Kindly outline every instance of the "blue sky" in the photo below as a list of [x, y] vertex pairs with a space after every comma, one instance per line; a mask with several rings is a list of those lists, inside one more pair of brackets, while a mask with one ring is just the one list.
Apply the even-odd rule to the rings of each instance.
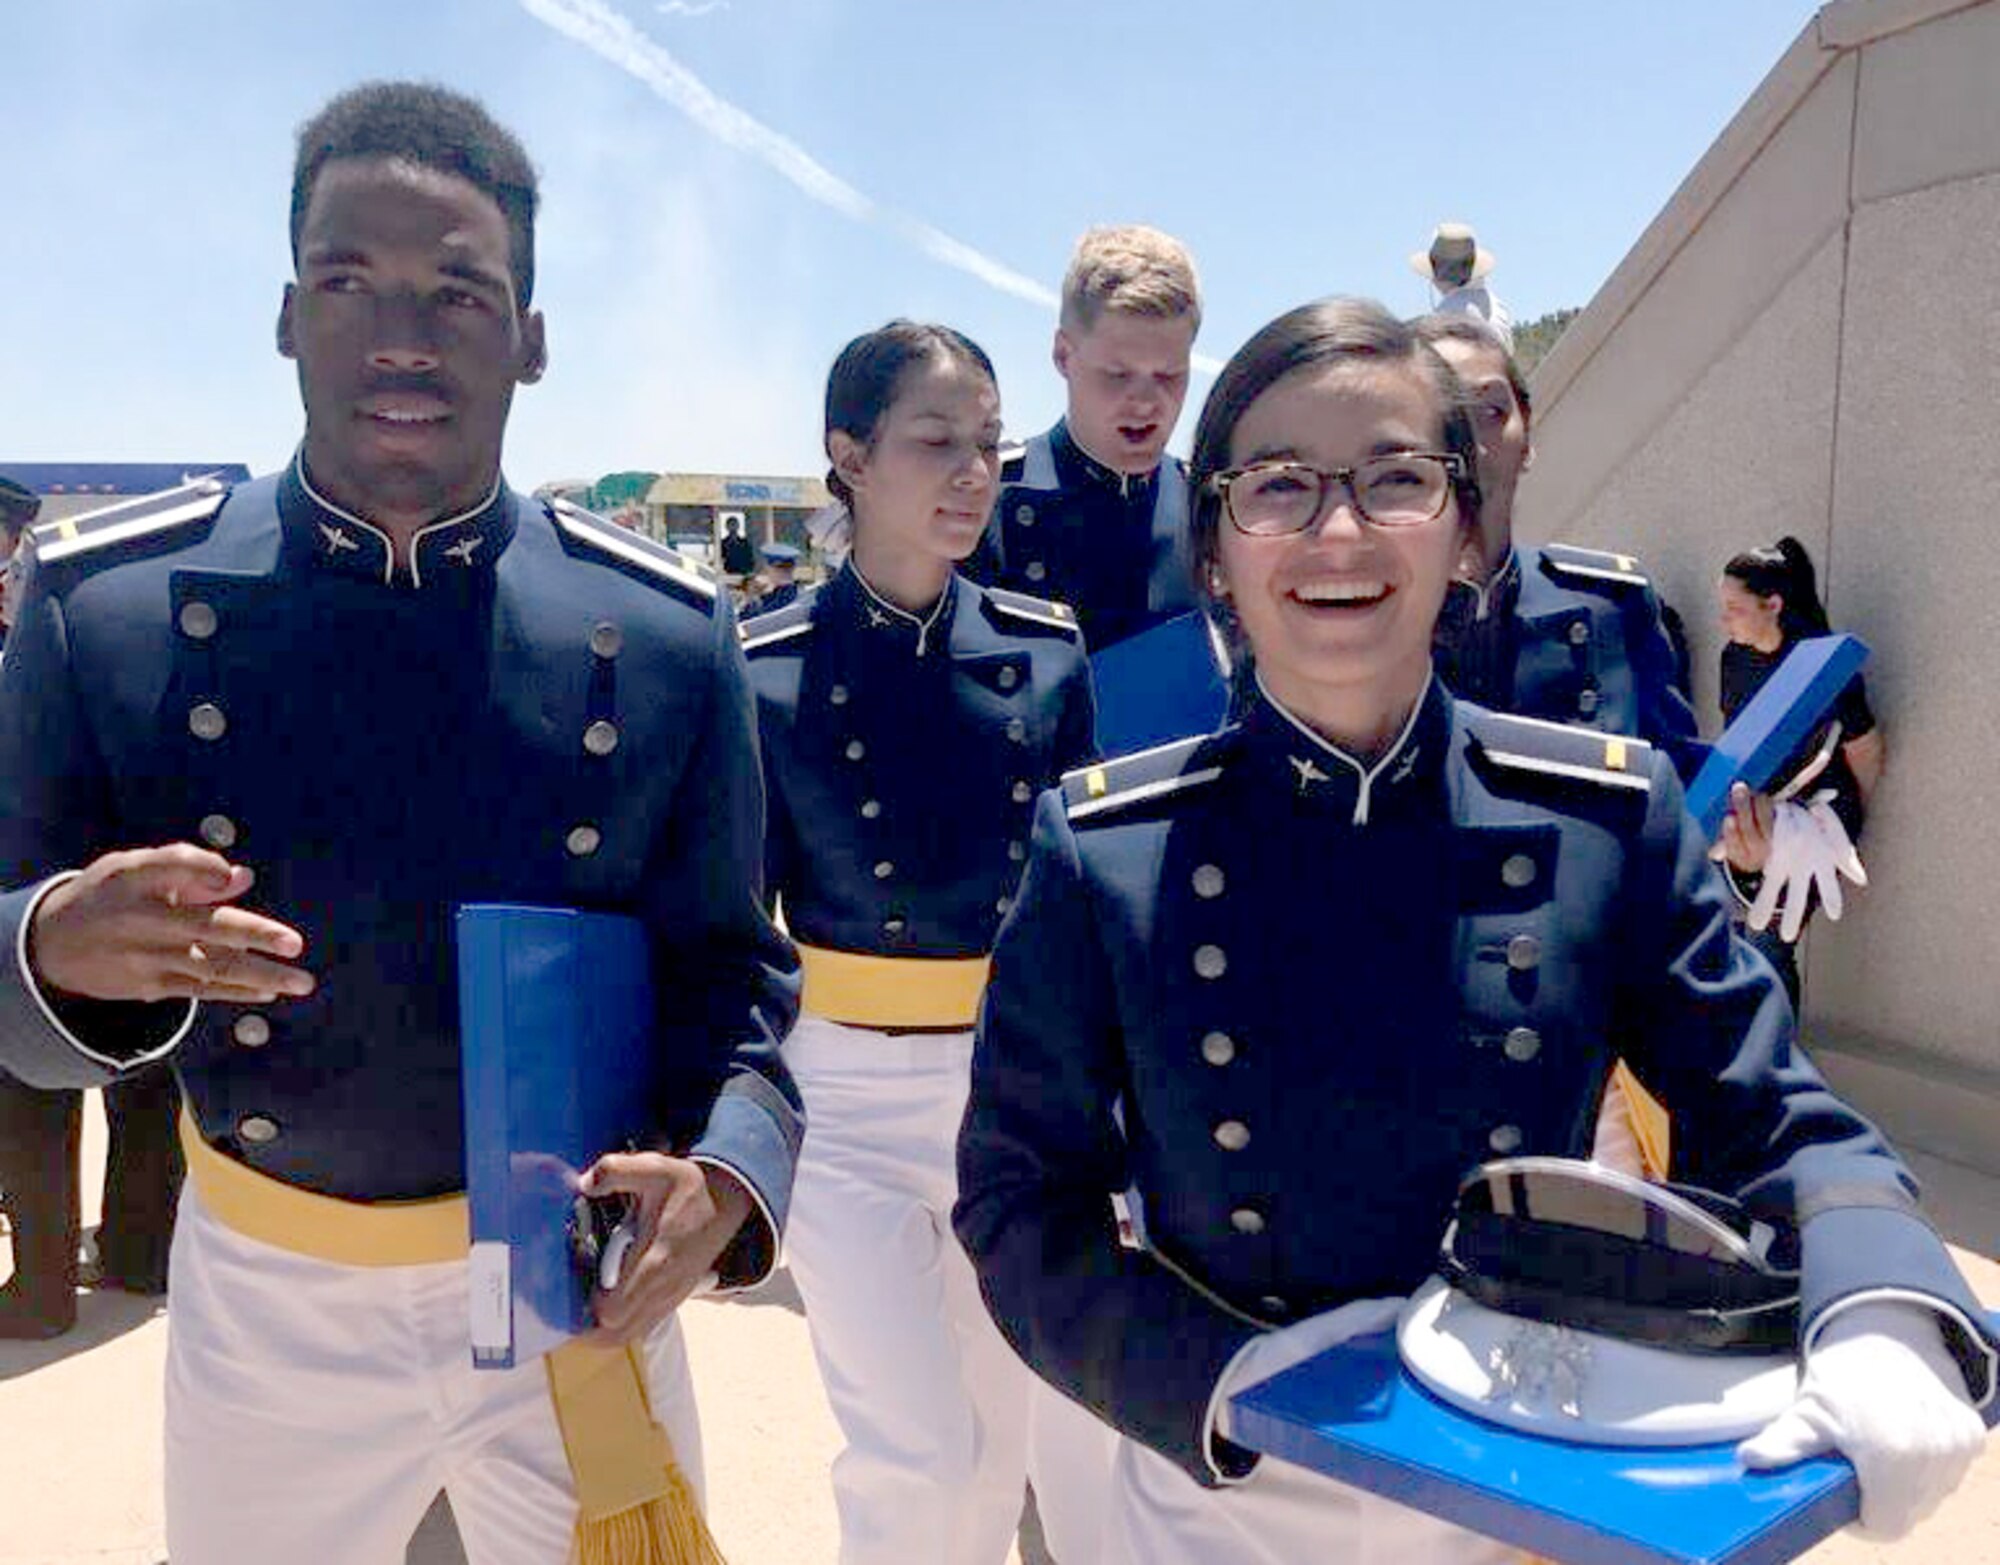
[[1501, 262], [1492, 281], [1519, 318], [1586, 301], [1817, 8], [1803, 0], [1525, 0], [1458, 11], [1346, 0], [543, 0], [6, 0], [0, 11], [8, 126], [0, 141], [0, 205], [9, 238], [0, 299], [0, 460], [241, 460], [262, 471], [284, 462], [301, 425], [291, 368], [271, 348], [275, 309], [289, 266], [285, 227], [293, 130], [328, 95], [369, 76], [430, 77], [478, 95], [523, 138], [544, 176], [538, 300], [550, 320], [551, 373], [517, 400], [506, 467], [518, 485], [621, 468], [818, 472], [822, 377], [842, 342], [898, 313], [948, 322], [974, 335], [996, 359], [1009, 429], [1027, 434], [1060, 411], [1046, 302], [1078, 232], [1095, 221], [1150, 221], [1183, 237], [1199, 261], [1209, 310], [1198, 350], [1221, 360], [1272, 315], [1323, 292], [1364, 292], [1413, 313], [1426, 298], [1405, 260], [1442, 217], [1470, 221]]

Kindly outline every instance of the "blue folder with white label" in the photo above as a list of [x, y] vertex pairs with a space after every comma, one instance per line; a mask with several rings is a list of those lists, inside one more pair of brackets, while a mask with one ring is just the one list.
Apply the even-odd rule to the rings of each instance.
[[1227, 680], [1209, 624], [1200, 612], [1187, 612], [1096, 653], [1090, 659], [1096, 706], [1096, 736], [1099, 753], [1107, 757], [1127, 754], [1183, 738], [1209, 733], [1220, 727], [1228, 714]]
[[1243, 1444], [1565, 1565], [1778, 1565], [1794, 1559], [1858, 1516], [1859, 1492], [1853, 1469], [1844, 1459], [1821, 1456], [1780, 1471], [1749, 1473], [1736, 1460], [1734, 1443], [1677, 1447], [1583, 1446], [1508, 1429], [1449, 1406], [1426, 1391], [1403, 1366], [1392, 1331], [1354, 1339], [1244, 1392], [1234, 1400], [1235, 1437]]
[[1799, 641], [1720, 736], [1685, 792], [1687, 808], [1711, 839], [1722, 827], [1731, 787], [1738, 781], [1760, 791], [1775, 779], [1778, 768], [1804, 745], [1869, 656], [1867, 646], [1851, 634], [1836, 634]]
[[471, 1235], [469, 1315], [473, 1361], [477, 1367], [507, 1368], [528, 1362], [590, 1325], [591, 1269], [579, 1255], [579, 1177], [599, 1156], [639, 1140], [651, 1120], [655, 1019], [649, 943], [643, 925], [625, 916], [552, 908], [476, 903], [457, 910], [457, 936], [467, 1183]]

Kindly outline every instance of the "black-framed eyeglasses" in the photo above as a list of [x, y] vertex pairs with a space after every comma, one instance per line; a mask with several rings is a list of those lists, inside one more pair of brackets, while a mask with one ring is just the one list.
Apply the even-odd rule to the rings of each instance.
[[1220, 497], [1231, 523], [1241, 532], [1253, 536], [1282, 536], [1306, 531], [1321, 519], [1337, 494], [1343, 491], [1360, 519], [1379, 528], [1415, 526], [1438, 518], [1466, 469], [1463, 457], [1453, 453], [1411, 451], [1380, 455], [1350, 467], [1326, 469], [1298, 461], [1259, 462], [1217, 473], [1207, 482]]

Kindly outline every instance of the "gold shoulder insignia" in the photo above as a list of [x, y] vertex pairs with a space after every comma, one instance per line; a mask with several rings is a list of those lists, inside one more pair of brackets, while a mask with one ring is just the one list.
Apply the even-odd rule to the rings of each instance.
[[644, 572], [712, 605], [720, 593], [717, 582], [684, 556], [632, 530], [619, 526], [565, 500], [553, 498], [545, 502], [556, 527], [567, 537], [591, 553]]
[[35, 525], [31, 530], [37, 565], [51, 566], [143, 539], [152, 539], [210, 520], [219, 512], [229, 488], [216, 479], [203, 478], [171, 490], [124, 501], [101, 509]]
[[1645, 740], [1537, 719], [1482, 711], [1469, 715], [1468, 727], [1473, 744], [1483, 758], [1504, 771], [1568, 779], [1641, 792], [1650, 791], [1654, 747]]
[[1066, 631], [1073, 638], [1079, 638], [1081, 634], [1074, 612], [1068, 605], [1004, 589], [988, 587], [983, 589], [988, 600], [997, 611], [1009, 616]]
[[1064, 773], [1060, 784], [1069, 820], [1085, 820], [1205, 785], [1222, 775], [1219, 753], [1214, 748], [1216, 735], [1204, 735], [1169, 743]]
[[1549, 570], [1558, 575], [1644, 587], [1650, 585], [1650, 580], [1634, 555], [1595, 550], [1567, 544], [1553, 543], [1542, 546], [1541, 555]]
[[777, 610], [742, 620], [739, 625], [739, 638], [745, 653], [794, 639], [810, 631], [812, 627], [811, 606], [816, 589], [809, 588], [791, 603]]

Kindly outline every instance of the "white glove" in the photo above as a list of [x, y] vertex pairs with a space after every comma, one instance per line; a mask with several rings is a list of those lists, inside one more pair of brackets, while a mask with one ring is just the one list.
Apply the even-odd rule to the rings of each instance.
[[1792, 1406], [1738, 1448], [1738, 1458], [1751, 1470], [1778, 1468], [1833, 1450], [1855, 1467], [1861, 1491], [1860, 1532], [1883, 1542], [1903, 1536], [1951, 1494], [1983, 1447], [1986, 1427], [1968, 1398], [1962, 1371], [1945, 1346], [1938, 1314], [1919, 1303], [1897, 1300], [1860, 1303], [1839, 1312], [1817, 1335]]
[[1782, 904], [1779, 932], [1782, 939], [1795, 942], [1802, 932], [1811, 891], [1816, 888], [1829, 918], [1838, 921], [1845, 907], [1838, 877], [1843, 874], [1859, 886], [1867, 883], [1866, 871], [1839, 818], [1830, 807], [1835, 794], [1823, 789], [1803, 805], [1790, 799], [1774, 803], [1771, 847], [1764, 868], [1764, 881], [1747, 915], [1748, 928], [1760, 931], [1768, 927]]
[[1252, 1339], [1236, 1352], [1220, 1377], [1209, 1402], [1209, 1427], [1227, 1438], [1234, 1439], [1232, 1400], [1236, 1395], [1347, 1340], [1393, 1327], [1406, 1301], [1400, 1298], [1358, 1300]]

